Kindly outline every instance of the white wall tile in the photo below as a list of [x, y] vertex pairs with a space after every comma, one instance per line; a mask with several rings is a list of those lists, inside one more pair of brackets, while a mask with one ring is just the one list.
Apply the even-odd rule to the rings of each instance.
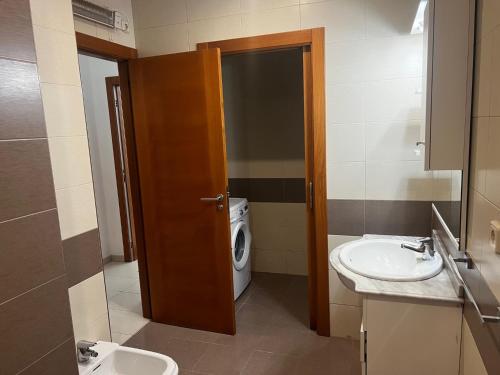
[[252, 270], [256, 272], [287, 273], [286, 256], [287, 251], [283, 250], [272, 250], [252, 249]]
[[57, 190], [79, 185], [92, 183], [92, 176], [90, 162], [88, 143], [87, 137], [85, 136], [65, 137], [61, 137], [49, 138], [49, 146], [55, 190]]
[[488, 144], [488, 153], [486, 163], [486, 168], [485, 197], [499, 207], [500, 207], [500, 117], [491, 117], [489, 121]]
[[366, 21], [367, 35], [371, 37], [388, 37], [402, 35], [408, 35], [412, 27], [415, 15], [418, 5], [418, 1], [384, 0], [370, 0], [366, 2]]
[[86, 126], [81, 86], [63, 85], [47, 83], [41, 83], [41, 90], [48, 137], [63, 136], [71, 136], [86, 135]]
[[40, 81], [43, 83], [54, 83], [74, 85], [80, 85], [80, 80], [78, 67], [76, 41], [75, 36], [39, 26], [34, 25], [34, 35]]
[[344, 163], [327, 164], [327, 176], [328, 180], [327, 197], [329, 199], [365, 199], [365, 162], [342, 162]]
[[218, 40], [236, 38], [242, 36], [242, 29], [241, 16], [237, 15], [232, 16], [209, 19], [188, 23], [189, 45], [190, 50], [196, 50], [196, 43]]
[[368, 161], [366, 167], [366, 199], [375, 200], [428, 200], [432, 199], [432, 172], [425, 172], [423, 166], [423, 162], [417, 161], [387, 162], [372, 162]]
[[299, 275], [308, 275], [308, 265], [307, 252], [305, 251], [288, 250], [285, 254], [286, 270], [286, 274]]
[[494, 29], [492, 36], [492, 49], [491, 64], [490, 85], [491, 91], [490, 104], [490, 108], [489, 112], [490, 116], [500, 116], [500, 69], [497, 68], [500, 66], [500, 48], [497, 47], [500, 45], [500, 25]]
[[481, 42], [476, 45], [475, 54], [473, 96], [473, 116], [488, 116], [490, 108], [490, 97], [492, 73], [492, 67], [491, 63], [492, 59], [492, 36], [488, 35], [483, 38]]
[[299, 0], [241, 0], [241, 8], [243, 12], [251, 11], [259, 9], [267, 9], [285, 7], [291, 6], [299, 4]]
[[421, 98], [421, 79], [399, 79], [397, 80], [388, 80], [373, 82], [369, 82], [364, 85], [365, 97], [364, 103], [365, 109], [365, 120], [368, 122], [375, 122], [382, 123], [422, 119]]
[[287, 7], [269, 10], [255, 11], [242, 16], [243, 35], [248, 35], [250, 36], [297, 30], [300, 29], [300, 17], [298, 5], [293, 7]]
[[416, 160], [423, 160], [423, 152], [419, 155], [415, 153], [416, 146], [416, 142], [420, 140], [421, 125], [417, 122], [410, 126], [401, 126], [397, 124], [379, 125], [371, 125], [366, 127], [366, 159], [370, 161], [393, 161]]
[[110, 339], [110, 335], [106, 294], [103, 273], [101, 272], [68, 289], [74, 331], [75, 335], [75, 342], [82, 339], [89, 340], [101, 340], [106, 341]]
[[478, 21], [478, 26], [479, 36], [482, 41], [486, 34], [490, 34], [496, 26], [500, 25], [500, 3], [496, 0], [480, 0], [478, 5], [480, 5], [479, 10]]
[[173, 25], [144, 29], [136, 31], [136, 42], [139, 56], [143, 57], [174, 53], [189, 51], [187, 24], [177, 24]]
[[30, 0], [32, 23], [35, 25], [42, 26], [70, 34], [74, 34], [74, 27], [71, 1], [67, 0]]
[[325, 79], [327, 84], [338, 83], [354, 83], [364, 81], [366, 76], [366, 70], [369, 64], [366, 61], [366, 54], [367, 40], [356, 40], [352, 41], [325, 44], [325, 57], [326, 75]]
[[486, 177], [488, 162], [489, 125], [490, 118], [486, 117], [472, 118], [472, 137], [471, 142], [470, 181], [471, 187], [483, 194], [485, 193], [486, 183]]
[[237, 14], [241, 13], [240, 0], [186, 0], [187, 6], [188, 19], [190, 22], [193, 21], [204, 19], [219, 17]]
[[109, 40], [135, 49], [135, 43], [134, 20], [132, 12], [132, 7], [131, 0], [92, 0], [97, 4], [106, 8], [117, 11], [121, 14], [122, 18], [128, 20], [129, 26], [128, 30], [124, 31], [117, 29], [111, 29], [102, 25], [97, 25], [97, 37], [102, 39]]
[[185, 0], [151, 0], [147, 1], [137, 0], [132, 1], [134, 20], [136, 31], [141, 29], [185, 23], [187, 22], [187, 9]]
[[336, 304], [330, 304], [330, 331], [332, 337], [349, 337], [357, 340], [359, 339], [359, 335], [362, 317], [362, 308], [357, 306], [340, 305]]
[[325, 38], [327, 43], [340, 41], [361, 39], [365, 37], [365, 1], [361, 0], [335, 0], [301, 5], [301, 28], [305, 29], [317, 27], [326, 27], [326, 34]]
[[56, 196], [61, 234], [63, 240], [88, 231], [97, 228], [97, 221], [95, 203], [92, 184], [86, 184], [56, 191]]
[[369, 81], [400, 78], [419, 77], [422, 75], [422, 64], [423, 48], [421, 35], [411, 35], [405, 34], [399, 37], [385, 38], [375, 38], [369, 39], [364, 42], [364, 62], [366, 66], [364, 70], [365, 74], [365, 79]]
[[78, 32], [92, 36], [97, 37], [97, 28], [96, 24], [90, 21], [84, 19], [76, 18], [75, 16], [74, 21], [74, 28], [76, 32]]
[[327, 124], [340, 124], [344, 125], [355, 124], [361, 125], [364, 121], [364, 110], [363, 103], [364, 91], [362, 83], [350, 83], [348, 84], [328, 84], [326, 87], [326, 118]]
[[443, 170], [441, 171], [432, 171], [432, 200], [441, 201], [450, 201], [452, 198], [451, 194], [453, 185], [453, 178], [452, 171], [448, 170]]
[[365, 127], [362, 125], [328, 125], [327, 140], [327, 164], [331, 164], [343, 162], [364, 161], [365, 159]]

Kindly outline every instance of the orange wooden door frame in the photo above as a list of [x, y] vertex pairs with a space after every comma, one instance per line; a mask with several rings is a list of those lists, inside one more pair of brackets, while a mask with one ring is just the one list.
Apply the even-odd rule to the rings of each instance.
[[[324, 28], [312, 29], [210, 42], [198, 43], [197, 49], [219, 48], [222, 55], [260, 51], [268, 51], [296, 47], [302, 47], [304, 52], [304, 125], [306, 148], [306, 179], [307, 205], [312, 208], [308, 215], [308, 246], [310, 306], [311, 315], [310, 320], [311, 328], [316, 330], [319, 335], [330, 336], [329, 299], [327, 225], [326, 162], [325, 100]], [[314, 189], [308, 189], [311, 182]]]

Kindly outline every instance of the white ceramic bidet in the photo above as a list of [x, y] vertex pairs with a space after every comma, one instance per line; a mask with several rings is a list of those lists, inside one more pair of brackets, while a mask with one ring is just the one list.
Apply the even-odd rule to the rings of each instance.
[[115, 343], [105, 342], [99, 342], [91, 348], [99, 354], [96, 358], [92, 358], [87, 362], [79, 365], [79, 374], [83, 375], [177, 375], [179, 370], [177, 364], [170, 357], [153, 352], [121, 346]]

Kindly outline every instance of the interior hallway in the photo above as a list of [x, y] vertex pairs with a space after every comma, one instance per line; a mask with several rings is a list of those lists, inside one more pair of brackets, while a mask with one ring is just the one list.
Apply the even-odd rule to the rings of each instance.
[[180, 367], [180, 374], [187, 375], [268, 375], [321, 374], [350, 375], [361, 374], [359, 358], [359, 341], [346, 339], [321, 337], [308, 328], [307, 292], [307, 278], [303, 276], [263, 273], [253, 273], [251, 284], [237, 302], [236, 310], [237, 334], [232, 336], [160, 324], [151, 322], [124, 344], [128, 346], [155, 351], [172, 357]]
[[141, 299], [138, 268], [137, 260], [133, 262], [110, 262], [104, 265], [104, 272], [106, 287], [112, 341], [120, 344], [127, 340], [150, 321], [143, 317]]

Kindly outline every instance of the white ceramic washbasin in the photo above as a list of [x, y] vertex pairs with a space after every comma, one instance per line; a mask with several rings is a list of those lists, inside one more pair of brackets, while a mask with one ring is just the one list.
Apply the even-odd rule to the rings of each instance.
[[401, 248], [402, 240], [384, 239], [363, 239], [346, 244], [340, 251], [339, 258], [342, 265], [356, 273], [374, 279], [393, 281], [416, 281], [430, 278], [440, 273], [443, 265], [443, 260], [437, 251], [434, 256], [427, 259], [422, 254], [414, 252], [410, 250]]
[[100, 354], [95, 358], [91, 358], [86, 364], [79, 364], [79, 375], [175, 375], [179, 372], [177, 364], [170, 357], [153, 352], [121, 346], [115, 343], [103, 342], [97, 342], [99, 343], [91, 348]]

